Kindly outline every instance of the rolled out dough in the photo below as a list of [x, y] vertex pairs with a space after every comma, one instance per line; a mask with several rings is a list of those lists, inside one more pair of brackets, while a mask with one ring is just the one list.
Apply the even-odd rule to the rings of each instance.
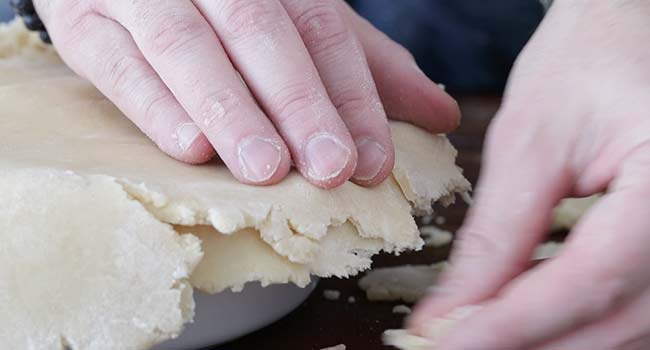
[[[316, 188], [295, 173], [274, 187], [256, 187], [239, 184], [218, 161], [201, 166], [186, 165], [167, 157], [91, 85], [68, 70], [51, 48], [41, 44], [18, 22], [0, 28], [0, 219], [3, 259], [0, 269], [1, 283], [10, 283], [0, 290], [0, 331], [12, 336], [17, 349], [30, 340], [34, 347], [85, 349], [144, 348], [178, 334], [193, 315], [190, 284], [213, 294], [228, 289], [241, 290], [247, 282], [308, 284], [311, 275], [348, 277], [370, 267], [372, 255], [382, 251], [394, 253], [420, 249], [423, 244], [411, 213], [431, 213], [431, 202], [451, 203], [457, 193], [466, 193], [470, 186], [455, 163], [456, 152], [444, 135], [432, 135], [404, 123], [391, 123], [397, 157], [393, 176], [377, 187], [366, 189], [349, 182], [330, 192]], [[202, 240], [204, 253], [202, 260], [198, 241]]]

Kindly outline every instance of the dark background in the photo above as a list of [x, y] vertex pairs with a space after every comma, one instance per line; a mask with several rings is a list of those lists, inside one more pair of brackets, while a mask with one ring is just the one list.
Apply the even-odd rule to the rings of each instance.
[[[356, 10], [392, 38], [406, 47], [415, 55], [420, 66], [434, 81], [444, 83], [453, 93], [481, 93], [502, 91], [510, 68], [518, 53], [530, 36], [543, 16], [543, 8], [537, 0], [347, 0]], [[8, 0], [0, 0], [0, 22], [9, 20], [14, 16], [8, 5]]]
[[445, 84], [451, 92], [468, 93], [500, 92], [504, 87], [508, 73], [516, 57], [542, 19], [544, 12], [542, 5], [536, 0], [349, 0], [350, 4], [362, 15], [370, 20], [375, 26], [406, 47], [414, 54], [421, 68], [435, 81]]

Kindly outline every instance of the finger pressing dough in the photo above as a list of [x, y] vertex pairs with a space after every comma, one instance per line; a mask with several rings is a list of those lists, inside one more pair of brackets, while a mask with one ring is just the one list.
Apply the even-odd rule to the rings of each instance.
[[[381, 251], [396, 253], [420, 249], [423, 243], [411, 213], [431, 213], [431, 202], [451, 203], [457, 193], [466, 193], [470, 186], [455, 163], [456, 152], [444, 135], [432, 135], [405, 123], [391, 123], [397, 157], [393, 176], [370, 190], [349, 182], [331, 191], [314, 187], [293, 171], [282, 183], [269, 187], [248, 186], [237, 182], [219, 160], [200, 166], [185, 165], [166, 156], [91, 84], [67, 70], [52, 48], [42, 45], [17, 22], [0, 29], [0, 181], [12, 181], [16, 185], [0, 187], [0, 198], [14, 198], [1, 210], [4, 240], [23, 230], [33, 236], [29, 242], [17, 245], [0, 268], [0, 275], [11, 275], [14, 280], [34, 272], [15, 259], [21, 254], [29, 255], [34, 243], [53, 248], [40, 259], [42, 279], [54, 278], [61, 287], [60, 295], [42, 299], [37, 285], [9, 286], [10, 292], [3, 294], [5, 307], [25, 308], [33, 304], [42, 320], [26, 316], [23, 333], [14, 333], [15, 339], [29, 340], [25, 332], [45, 335], [34, 343], [45, 348], [67, 345], [74, 349], [141, 348], [177, 334], [191, 317], [191, 292], [186, 280], [195, 264], [199, 264], [190, 279], [191, 284], [212, 294], [228, 289], [241, 290], [247, 282], [308, 284], [312, 275], [348, 277], [370, 267], [372, 256]], [[86, 286], [82, 298], [70, 297], [79, 285]], [[36, 197], [26, 190], [17, 197], [14, 187], [41, 192]], [[199, 262], [199, 241], [203, 242], [204, 256]], [[56, 217], [46, 212], [56, 208]]]

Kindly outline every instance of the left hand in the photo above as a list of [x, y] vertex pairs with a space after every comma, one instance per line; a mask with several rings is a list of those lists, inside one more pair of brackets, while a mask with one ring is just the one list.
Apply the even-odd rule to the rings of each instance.
[[[546, 19], [519, 59], [513, 71], [503, 105], [489, 131], [483, 172], [477, 188], [475, 204], [459, 234], [459, 246], [452, 255], [451, 268], [432, 297], [422, 303], [408, 322], [416, 332], [429, 319], [439, 317], [460, 306], [480, 303], [484, 308], [458, 324], [442, 342], [440, 350], [506, 350], [551, 349], [555, 350], [650, 349], [650, 44], [650, 3], [644, 0], [608, 1], [556, 0]], [[608, 192], [574, 229], [558, 258], [527, 271], [533, 250], [546, 234], [553, 207], [564, 197], [590, 195], [604, 190]]]

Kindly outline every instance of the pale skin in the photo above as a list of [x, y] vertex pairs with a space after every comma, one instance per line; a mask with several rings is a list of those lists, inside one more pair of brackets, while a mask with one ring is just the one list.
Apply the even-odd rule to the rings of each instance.
[[[460, 239], [452, 257], [450, 269], [436, 293], [420, 304], [408, 323], [414, 331], [421, 329], [428, 319], [442, 316], [457, 307], [470, 304], [479, 304], [485, 307], [461, 323], [441, 342], [440, 350], [526, 350], [530, 349], [561, 350], [641, 350], [650, 348], [650, 48], [650, 2], [642, 0], [591, 1], [581, 0], [556, 0], [550, 12], [518, 60], [511, 76], [504, 104], [490, 128], [485, 150], [484, 167], [475, 195], [475, 204], [459, 234]], [[529, 259], [535, 246], [544, 239], [554, 205], [564, 196], [585, 196], [606, 190], [607, 194], [571, 232], [567, 245], [557, 258], [529, 270]]]
[[[428, 319], [439, 317], [462, 305], [480, 304], [486, 307], [463, 322], [440, 345], [444, 350], [473, 349], [612, 349], [637, 350], [650, 348], [650, 234], [650, 74], [650, 3], [644, 0], [558, 0], [517, 62], [502, 107], [490, 129], [486, 143], [484, 169], [476, 191], [475, 201], [452, 257], [452, 266], [436, 293], [418, 307], [408, 323], [416, 333]], [[327, 189], [350, 180], [369, 187], [388, 177], [394, 158], [385, 116], [408, 121], [434, 132], [450, 132], [460, 121], [456, 103], [418, 70], [410, 55], [352, 12], [342, 1], [290, 0], [164, 0], [36, 0], [36, 6], [63, 58], [76, 72], [90, 80], [167, 153], [184, 162], [201, 163], [218, 153], [234, 175], [245, 183], [264, 185], [278, 182], [288, 173], [291, 161], [310, 182]], [[588, 195], [608, 189], [604, 199], [576, 226], [559, 257], [527, 271], [533, 247], [543, 240], [553, 206], [563, 197]]]

